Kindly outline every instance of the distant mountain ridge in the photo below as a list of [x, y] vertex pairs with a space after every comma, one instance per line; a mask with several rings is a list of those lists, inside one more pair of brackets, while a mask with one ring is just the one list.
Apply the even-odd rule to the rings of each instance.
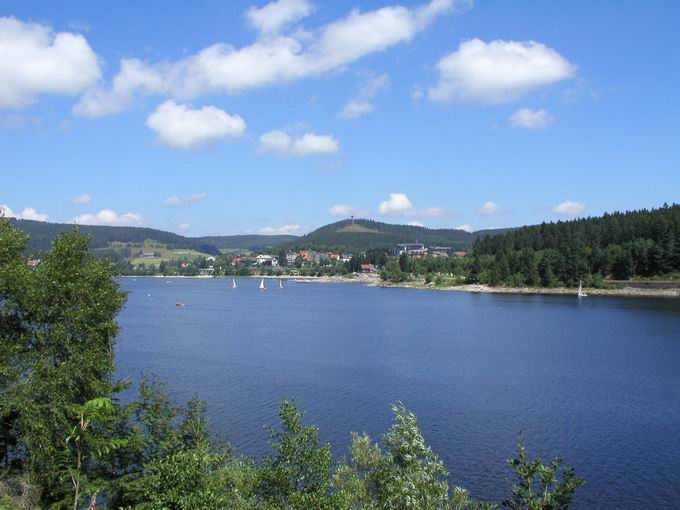
[[[339, 250], [351, 252], [373, 249], [392, 250], [398, 243], [421, 242], [428, 246], [446, 246], [456, 250], [469, 250], [477, 238], [503, 233], [511, 229], [482, 230], [473, 233], [456, 229], [432, 229], [418, 226], [391, 224], [365, 219], [348, 219], [323, 226], [303, 236], [285, 235], [242, 235], [189, 237], [161, 230], [145, 227], [78, 225], [79, 230], [91, 237], [91, 249], [102, 249], [115, 242], [130, 243], [142, 243], [148, 239], [164, 244], [171, 249], [190, 249], [217, 256], [221, 250], [236, 249], [255, 251], [275, 250], [279, 248], [294, 249]], [[53, 223], [9, 218], [10, 222], [30, 236], [30, 250], [35, 251], [46, 250], [59, 232], [74, 228], [73, 224]]]
[[471, 233], [464, 230], [454, 229], [433, 229], [418, 226], [391, 224], [365, 219], [348, 219], [326, 225], [298, 238], [288, 245], [292, 247], [322, 250], [333, 249], [350, 251], [376, 249], [392, 250], [399, 243], [421, 242], [427, 246], [445, 246], [458, 250], [466, 250], [471, 248], [476, 239], [488, 235], [495, 235], [506, 232], [511, 229], [502, 229], [484, 230]]
[[[218, 255], [220, 249], [264, 250], [294, 241], [297, 236], [289, 235], [245, 235], [188, 237], [170, 232], [145, 227], [78, 225], [79, 230], [91, 237], [91, 249], [107, 248], [111, 242], [136, 243], [143, 243], [147, 238], [167, 245], [168, 248], [186, 248], [213, 255]], [[8, 218], [12, 224], [30, 236], [29, 246], [32, 251], [41, 251], [49, 248], [50, 244], [59, 232], [75, 228], [73, 224], [52, 223]]]

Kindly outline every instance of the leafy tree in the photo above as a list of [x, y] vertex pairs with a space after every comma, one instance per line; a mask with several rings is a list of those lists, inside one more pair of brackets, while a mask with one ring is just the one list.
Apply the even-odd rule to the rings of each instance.
[[569, 508], [575, 491], [584, 481], [576, 477], [574, 469], [564, 465], [563, 460], [558, 457], [546, 465], [539, 459], [531, 460], [520, 438], [517, 448], [517, 457], [508, 461], [518, 477], [518, 482], [513, 486], [511, 495], [502, 502], [502, 507], [514, 510], [563, 510]]
[[261, 469], [260, 498], [273, 508], [333, 508], [332, 500], [329, 494], [331, 461], [330, 444], [320, 444], [318, 427], [302, 425], [302, 414], [298, 411], [294, 402], [284, 401], [280, 407], [279, 414], [281, 422], [279, 428], [270, 427], [270, 444], [275, 455], [265, 457]]
[[40, 487], [45, 503], [62, 500], [70, 490], [54, 460], [64, 454], [64, 440], [70, 433], [73, 407], [97, 398], [110, 395], [114, 388], [112, 384], [114, 338], [118, 329], [115, 318], [126, 298], [114, 279], [115, 272], [110, 265], [89, 255], [87, 238], [76, 230], [61, 233], [54, 242], [52, 250], [44, 254], [42, 261], [32, 272], [19, 267], [26, 264], [22, 254], [25, 241], [5, 220], [0, 220], [0, 248], [8, 257], [0, 267], [1, 313], [3, 389], [1, 413], [3, 428], [2, 437], [9, 437], [3, 449], [4, 463], [26, 465], [33, 481]]

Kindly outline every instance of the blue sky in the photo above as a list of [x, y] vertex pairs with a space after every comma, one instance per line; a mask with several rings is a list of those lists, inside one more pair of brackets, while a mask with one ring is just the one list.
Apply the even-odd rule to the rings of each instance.
[[119, 2], [21, 2], [0, 1], [0, 204], [8, 215], [59, 222], [142, 225], [188, 234], [301, 233], [352, 214], [390, 222], [479, 229], [527, 224], [677, 202], [680, 188], [680, 3], [673, 1], [475, 1], [435, 0], [428, 2], [281, 0], [274, 2]]

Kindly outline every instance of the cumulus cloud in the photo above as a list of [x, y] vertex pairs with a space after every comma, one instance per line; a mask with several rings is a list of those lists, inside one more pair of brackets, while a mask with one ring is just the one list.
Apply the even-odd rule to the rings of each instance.
[[576, 72], [576, 67], [556, 51], [543, 44], [533, 41], [524, 42], [496, 40], [488, 43], [477, 38], [460, 43], [459, 48], [440, 60], [437, 65], [439, 80], [437, 84], [429, 90], [429, 97], [436, 101], [462, 101], [492, 103], [500, 103], [516, 99], [530, 90], [556, 83], [574, 76]]
[[246, 130], [246, 125], [243, 119], [237, 115], [233, 116], [214, 106], [206, 106], [199, 109], [195, 109], [188, 105], [178, 104], [171, 99], [161, 104], [146, 120], [146, 126], [157, 133], [159, 142], [170, 147], [181, 149], [190, 149], [227, 137], [238, 137]]
[[231, 93], [291, 81], [339, 70], [368, 55], [386, 50], [395, 45], [408, 42], [440, 16], [467, 7], [470, 3], [453, 0], [432, 0], [428, 3], [412, 8], [396, 5], [363, 12], [357, 9], [351, 11], [346, 17], [335, 20], [312, 31], [296, 30], [291, 34], [285, 35], [275, 32], [306, 13], [301, 2], [276, 2], [262, 8], [279, 14], [270, 20], [266, 20], [261, 9], [250, 10], [246, 15], [251, 24], [266, 32], [251, 44], [238, 48], [226, 43], [214, 44], [180, 60], [151, 63], [132, 58], [121, 60], [120, 70], [109, 86], [93, 88], [84, 95], [74, 110], [78, 115], [97, 116], [119, 112], [129, 107], [137, 93], [162, 94], [185, 100], [203, 94], [224, 92]]
[[191, 225], [187, 223], [181, 223], [177, 225], [177, 230], [181, 232], [184, 232], [188, 231], [191, 227]]
[[115, 211], [108, 209], [103, 209], [96, 213], [88, 213], [76, 216], [71, 221], [71, 223], [89, 225], [102, 225], [125, 226], [140, 226], [144, 223], [141, 214], [128, 212], [119, 216]]
[[586, 204], [574, 201], [568, 200], [559, 204], [552, 209], [553, 213], [564, 216], [576, 216], [582, 213], [586, 208]]
[[75, 95], [96, 84], [100, 77], [100, 69], [97, 56], [82, 35], [68, 32], [54, 32], [51, 27], [36, 23], [25, 23], [13, 17], [0, 17], [0, 108], [19, 108], [32, 104], [40, 94], [54, 94]]
[[245, 12], [245, 16], [251, 25], [264, 34], [273, 34], [278, 32], [282, 29], [308, 16], [313, 12], [314, 8], [313, 4], [306, 0], [279, 0], [271, 2], [260, 8], [252, 7]]
[[542, 130], [548, 127], [554, 120], [545, 109], [533, 110], [529, 108], [523, 108], [518, 110], [510, 117], [509, 121], [512, 126], [531, 130]]
[[50, 217], [46, 214], [37, 212], [34, 208], [28, 207], [24, 209], [19, 213], [15, 213], [9, 206], [5, 205], [0, 205], [0, 216], [11, 217], [18, 219], [30, 220], [37, 221], [46, 221]]
[[177, 208], [184, 207], [188, 206], [196, 202], [204, 200], [208, 197], [207, 193], [201, 193], [197, 194], [193, 194], [180, 197], [176, 196], [169, 196], [164, 202], [165, 207], [173, 207]]
[[473, 226], [469, 224], [463, 224], [456, 227], [454, 228], [457, 230], [462, 230], [466, 232], [470, 233], [474, 232]]
[[340, 113], [340, 117], [347, 119], [353, 119], [368, 113], [372, 112], [374, 108], [372, 100], [378, 93], [389, 87], [389, 76], [386, 72], [378, 75], [372, 74], [364, 78], [355, 96], [353, 97], [345, 104]]
[[349, 204], [338, 204], [333, 206], [329, 210], [329, 215], [336, 217], [359, 216], [365, 217], [369, 215], [368, 211], [358, 209], [353, 206]]
[[496, 213], [498, 209], [498, 208], [497, 204], [491, 201], [486, 201], [482, 206], [482, 207], [478, 209], [479, 214], [486, 215], [492, 215]]
[[332, 154], [339, 152], [339, 143], [338, 139], [331, 135], [318, 135], [310, 131], [299, 137], [293, 137], [281, 130], [274, 130], [263, 134], [260, 138], [259, 151], [264, 153], [269, 152], [284, 156], [300, 156], [320, 154]]
[[444, 216], [449, 213], [446, 209], [437, 207], [422, 209], [416, 209], [405, 193], [391, 193], [389, 198], [379, 204], [379, 212], [383, 215], [421, 217], [439, 217]]
[[391, 193], [389, 199], [380, 203], [379, 208], [380, 214], [387, 215], [400, 215], [412, 210], [413, 206], [405, 193]]
[[76, 197], [69, 199], [69, 203], [76, 205], [80, 205], [89, 204], [92, 200], [91, 196], [88, 193], [84, 193]]
[[257, 229], [257, 234], [272, 235], [276, 234], [283, 235], [297, 235], [301, 233], [302, 229], [301, 225], [297, 224], [292, 224], [279, 227], [264, 227]]

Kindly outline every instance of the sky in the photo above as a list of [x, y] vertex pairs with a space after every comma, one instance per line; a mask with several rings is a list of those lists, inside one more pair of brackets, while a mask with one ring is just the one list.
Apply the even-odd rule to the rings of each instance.
[[680, 199], [680, 3], [674, 0], [636, 1], [377, 0], [177, 1], [120, 2], [0, 0], [0, 207], [5, 215], [43, 221], [154, 227], [193, 236], [251, 233], [301, 234], [351, 215], [389, 222], [471, 230], [524, 225], [663, 205]]

